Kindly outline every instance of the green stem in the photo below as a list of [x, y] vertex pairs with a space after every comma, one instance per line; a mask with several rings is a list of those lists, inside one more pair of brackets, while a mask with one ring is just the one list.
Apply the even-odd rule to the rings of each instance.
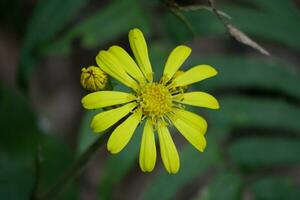
[[34, 166], [35, 164], [35, 180], [33, 186], [32, 192], [31, 194], [31, 198], [29, 198], [33, 200], [37, 199], [37, 197], [39, 186], [41, 173], [42, 157], [41, 147], [40, 143], [38, 143], [35, 155]]
[[187, 20], [186, 16], [181, 13], [178, 5], [172, 0], [164, 0], [163, 2], [165, 5], [170, 11], [173, 15], [183, 22], [183, 23], [188, 29], [193, 37], [195, 36], [195, 33], [192, 25], [188, 19]]
[[69, 169], [46, 193], [40, 195], [35, 199], [40, 200], [48, 200], [53, 199], [60, 194], [66, 184], [79, 175], [87, 164], [90, 159], [104, 142], [106, 141], [106, 139], [109, 135], [108, 133], [111, 131], [107, 131], [106, 133], [102, 135], [78, 158]]

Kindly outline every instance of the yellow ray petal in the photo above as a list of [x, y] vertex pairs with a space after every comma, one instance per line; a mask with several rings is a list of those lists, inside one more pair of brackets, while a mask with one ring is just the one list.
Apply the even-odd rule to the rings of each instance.
[[142, 72], [141, 71], [138, 67], [134, 60], [131, 57], [124, 49], [119, 46], [113, 45], [115, 46], [110, 47], [108, 51], [112, 53], [119, 61], [121, 64], [120, 68], [121, 67], [131, 76], [141, 83], [145, 82], [145, 79]]
[[216, 75], [217, 73], [217, 71], [212, 67], [208, 65], [199, 65], [190, 69], [174, 79], [172, 85], [173, 86], [175, 87], [188, 85], [211, 77]]
[[100, 91], [92, 93], [91, 93], [82, 98], [81, 102], [82, 102], [83, 107], [87, 109], [94, 109], [101, 108], [114, 105], [126, 103], [132, 101], [136, 98], [134, 95], [128, 93], [116, 91]]
[[181, 102], [179, 103], [187, 104], [200, 107], [204, 107], [214, 109], [219, 109], [219, 104], [216, 98], [209, 94], [204, 92], [188, 92], [190, 93], [186, 93], [182, 94], [182, 100], [177, 100], [179, 99], [174, 98], [174, 101]]
[[206, 120], [197, 114], [196, 114], [192, 112], [181, 109], [175, 108], [173, 108], [173, 112], [175, 113], [173, 117], [170, 118], [174, 120], [175, 120], [179, 119], [185, 123], [192, 127], [196, 130], [197, 130], [203, 135], [205, 135], [207, 128], [207, 124]]
[[160, 123], [158, 127], [158, 134], [160, 146], [161, 155], [164, 166], [168, 173], [172, 173], [174, 174], [178, 172], [180, 165], [179, 156], [177, 150], [169, 132], [168, 128], [162, 123]]
[[[197, 121], [191, 122], [195, 117], [193, 117], [189, 119], [190, 115], [190, 114], [185, 115], [184, 111], [180, 114], [184, 116], [177, 116], [173, 118], [171, 118], [172, 122], [182, 135], [197, 149], [202, 152], [203, 152], [206, 146], [206, 141], [204, 137], [203, 128], [204, 127], [206, 127], [206, 122], [200, 118], [200, 121], [198, 117]], [[196, 126], [194, 125], [192, 124], [196, 124]]]
[[100, 68], [105, 72], [119, 81], [125, 85], [134, 89], [136, 89], [139, 87], [138, 86], [135, 80], [129, 76], [123, 68], [119, 61], [111, 52], [105, 51], [100, 51], [96, 57], [96, 61]]
[[136, 28], [133, 29], [129, 31], [129, 39], [130, 45], [136, 60], [138, 64], [145, 76], [147, 80], [151, 82], [153, 81], [153, 77], [151, 64], [149, 58], [147, 45], [144, 37], [142, 31]]
[[157, 153], [156, 154], [156, 149], [154, 133], [153, 128], [151, 124], [150, 120], [147, 120], [145, 124], [142, 138], [140, 150], [139, 161], [140, 167], [143, 172], [151, 172], [155, 166]]
[[99, 113], [100, 114], [95, 115], [91, 123], [91, 126], [93, 130], [93, 132], [98, 133], [104, 131], [116, 123], [125, 116], [136, 107], [137, 103], [133, 102], [125, 105], [118, 108], [113, 109]]
[[181, 46], [177, 46], [171, 53], [168, 58], [167, 62], [166, 62], [163, 75], [164, 75], [164, 82], [168, 82], [178, 70], [182, 65], [186, 59], [187, 59], [191, 52], [191, 48], [188, 47], [183, 45], [179, 45]]
[[115, 129], [109, 138], [107, 145], [107, 149], [113, 154], [118, 153], [127, 145], [133, 134], [135, 130], [141, 119], [142, 114], [140, 113], [142, 112], [136, 112], [130, 116], [121, 124]]

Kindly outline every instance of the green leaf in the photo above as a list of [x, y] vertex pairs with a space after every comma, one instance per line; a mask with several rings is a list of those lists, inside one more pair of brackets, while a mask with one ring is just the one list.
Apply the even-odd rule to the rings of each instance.
[[[250, 7], [246, 5], [244, 6], [239, 6], [232, 4], [226, 4], [223, 6], [219, 6], [219, 8], [232, 17], [231, 23], [247, 34], [265, 40], [282, 44], [290, 48], [300, 51], [300, 42], [298, 38], [300, 34], [300, 27], [297, 25], [300, 18], [300, 13], [295, 4], [292, 0], [280, 0], [275, 3], [271, 1], [258, 0], [254, 1], [249, 1], [249, 3], [255, 5]], [[191, 11], [184, 13], [193, 26], [195, 32], [200, 36], [219, 36], [228, 37], [225, 33], [225, 29], [223, 25], [211, 11]], [[172, 38], [177, 42], [189, 39], [188, 34], [188, 30], [182, 28], [181, 23], [177, 18], [168, 13], [165, 18], [165, 23], [171, 38]]]
[[26, 88], [27, 82], [30, 78], [33, 71], [36, 66], [36, 62], [38, 58], [37, 52], [39, 47], [43, 45], [48, 41], [54, 38], [57, 33], [63, 29], [63, 28], [72, 18], [84, 4], [85, 4], [86, 0], [66, 0], [62, 1], [58, 0], [42, 0], [44, 1], [39, 1], [29, 22], [28, 23], [27, 31], [24, 38], [23, 46], [21, 50], [20, 60], [18, 72], [19, 83], [21, 87]]
[[260, 200], [279, 200], [283, 199], [290, 200], [296, 200], [300, 198], [300, 196], [299, 187], [295, 186], [292, 182], [292, 178], [287, 177], [273, 176], [271, 177], [267, 177], [261, 178], [254, 183], [251, 187], [254, 193], [255, 197], [255, 199]]
[[1, 198], [6, 199], [14, 199], [23, 200], [28, 199], [34, 182], [33, 178], [34, 174], [34, 154], [38, 132], [35, 122], [35, 117], [23, 96], [12, 94], [11, 92], [0, 87], [0, 120], [1, 122], [0, 131], [0, 188]]
[[[155, 80], [159, 81], [161, 79], [163, 72], [165, 64], [169, 55], [173, 49], [172, 48], [169, 44], [166, 44], [166, 42], [162, 42], [163, 41], [159, 42], [148, 43], [149, 51], [149, 55], [151, 62], [153, 70]], [[174, 46], [173, 48], [175, 48]]]
[[101, 110], [103, 109], [99, 109], [95, 110], [89, 110], [85, 112], [83, 117], [82, 119], [81, 126], [79, 131], [79, 135], [77, 149], [77, 155], [79, 155], [85, 151], [99, 136], [98, 134], [93, 133], [93, 132], [90, 126], [92, 120], [95, 115], [103, 111]]
[[[39, 143], [41, 147], [42, 160], [41, 165], [41, 173], [39, 189], [40, 192], [44, 192], [48, 190], [65, 172], [70, 166], [74, 159], [74, 154], [60, 141], [53, 137], [42, 135], [39, 140]], [[77, 190], [73, 182], [67, 184], [60, 195], [55, 199], [67, 200], [71, 200], [76, 199]]]
[[[41, 143], [43, 160], [41, 171], [41, 185], [38, 186], [42, 189], [45, 189], [57, 176], [63, 172], [71, 157], [70, 153], [65, 146], [58, 142], [53, 138], [46, 135], [42, 135], [40, 130], [38, 128], [35, 115], [25, 98], [18, 94], [13, 93], [0, 87], [0, 119], [1, 121], [0, 132], [0, 190], [1, 198], [6, 199], [17, 199], [15, 200], [29, 199], [32, 191], [35, 180], [35, 157], [38, 143]], [[63, 193], [60, 199], [69, 199], [74, 197], [74, 186], [70, 185], [70, 189]]]
[[232, 18], [232, 23], [238, 26], [242, 30], [251, 35], [267, 40], [279, 43], [296, 50], [300, 51], [300, 43], [299, 39], [300, 31], [300, 27], [297, 25], [300, 19], [300, 13], [295, 3], [291, 0], [280, 0], [275, 3], [270, 1], [258, 0], [253, 1], [248, 1], [258, 7], [257, 9], [243, 6], [232, 6], [224, 7], [224, 11], [228, 13]]
[[[224, 27], [211, 12], [205, 11], [191, 11], [187, 13], [183, 13], [186, 18], [190, 21], [193, 28], [194, 34], [195, 32], [198, 37], [198, 35], [202, 37], [208, 35], [225, 35], [225, 29]], [[172, 39], [174, 43], [182, 43], [186, 41], [191, 40], [191, 35], [189, 30], [183, 24], [178, 18], [169, 12], [167, 12], [165, 16], [164, 21], [166, 29], [169, 34], [170, 39]]]
[[[219, 71], [217, 76], [199, 83], [195, 84], [195, 89], [207, 91], [225, 91], [226, 95], [226, 91], [238, 93], [244, 89], [252, 89], [260, 91], [264, 94], [263, 98], [259, 97], [260, 94], [255, 97], [246, 97], [234, 95], [225, 97], [221, 95], [218, 99], [221, 107], [220, 110], [207, 112], [211, 121], [218, 126], [228, 129], [236, 127], [251, 126], [266, 128], [279, 128], [298, 133], [300, 130], [298, 117], [300, 114], [300, 110], [296, 103], [300, 101], [300, 90], [297, 88], [300, 83], [300, 79], [299, 72], [283, 63], [279, 62], [275, 60], [269, 61], [244, 57], [228, 56], [219, 56], [199, 59], [191, 59], [191, 63], [186, 64], [190, 66], [205, 63], [213, 66]], [[225, 137], [230, 133], [225, 131], [219, 133], [226, 134], [219, 137]], [[290, 99], [293, 104], [285, 102], [286, 98]], [[276, 97], [272, 94], [278, 94]]]
[[210, 90], [235, 89], [251, 88], [267, 90], [273, 91], [277, 91], [288, 95], [293, 98], [294, 97], [300, 101], [300, 90], [297, 88], [300, 83], [300, 72], [296, 70], [293, 67], [274, 59], [275, 60], [252, 59], [247, 57], [230, 55], [232, 56], [220, 56], [192, 59], [188, 65], [189, 66], [200, 64], [207, 64], [211, 65], [217, 69], [218, 75], [208, 80], [195, 84], [199, 87]]
[[108, 200], [113, 198], [114, 190], [117, 185], [132, 168], [134, 165], [138, 166], [138, 162], [137, 160], [139, 153], [140, 142], [142, 135], [143, 125], [139, 125], [134, 134], [133, 137], [124, 149], [120, 153], [111, 155], [108, 159], [102, 172], [103, 178], [100, 180], [98, 194], [100, 199]]
[[215, 175], [214, 179], [201, 191], [201, 195], [197, 198], [195, 199], [204, 200], [221, 200], [219, 199], [226, 200], [237, 200], [241, 199], [242, 182], [241, 177], [237, 174], [229, 171], [225, 171]]
[[108, 6], [100, 10], [101, 11], [90, 16], [86, 19], [81, 22], [76, 26], [72, 28], [66, 33], [57, 41], [48, 45], [48, 47], [43, 51], [50, 52], [57, 52], [58, 49], [60, 49], [65, 53], [71, 52], [70, 51], [72, 41], [76, 38], [81, 38], [81, 45], [86, 48], [94, 48], [104, 44], [118, 37], [123, 34], [127, 33], [131, 28], [137, 27], [143, 30], [146, 35], [150, 32], [149, 27], [139, 1], [135, 0], [130, 0], [126, 1], [115, 1]]
[[300, 162], [300, 156], [299, 158], [300, 150], [300, 140], [280, 138], [270, 138], [250, 137], [246, 137], [238, 140], [231, 145], [229, 149], [229, 154], [231, 159], [238, 165], [244, 167], [248, 169], [256, 169], [260, 167], [264, 167], [288, 165], [292, 165]]
[[143, 199], [147, 200], [154, 199], [158, 199], [162, 200], [171, 199], [181, 187], [190, 182], [201, 176], [211, 168], [216, 166], [220, 161], [220, 156], [219, 152], [218, 147], [213, 138], [209, 137], [207, 140], [209, 145], [203, 154], [199, 152], [190, 145], [186, 145], [183, 149], [179, 151], [180, 157], [181, 166], [179, 171], [177, 174], [173, 175], [168, 174], [163, 168], [154, 179], [146, 190]]
[[285, 101], [273, 99], [249, 98], [241, 96], [230, 96], [228, 97], [223, 97], [219, 99], [220, 103], [220, 110], [216, 111], [212, 111], [207, 113], [210, 120], [215, 126], [230, 128], [243, 127], [258, 127], [265, 128], [282, 129], [293, 132], [298, 133], [300, 132], [299, 120], [298, 116], [300, 116], [300, 107], [286, 103]]

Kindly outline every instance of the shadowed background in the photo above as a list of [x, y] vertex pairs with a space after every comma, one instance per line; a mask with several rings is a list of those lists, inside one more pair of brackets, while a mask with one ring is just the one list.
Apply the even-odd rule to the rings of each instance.
[[[136, 27], [141, 29], [146, 37], [153, 69], [160, 76], [168, 55], [176, 45], [185, 44], [193, 48], [191, 56], [184, 64], [183, 69], [199, 64], [209, 64], [215, 67], [219, 73], [217, 77], [195, 84], [192, 89], [207, 91], [217, 97], [221, 105], [221, 110], [193, 109], [208, 120], [207, 147], [204, 153], [197, 152], [177, 131], [172, 130], [175, 143], [179, 150], [181, 165], [179, 173], [175, 175], [168, 175], [163, 168], [159, 154], [156, 167], [152, 173], [142, 173], [138, 165], [138, 158], [141, 135], [141, 126], [136, 132], [133, 139], [120, 154], [112, 155], [102, 146], [79, 177], [70, 183], [58, 199], [151, 199], [232, 200], [236, 199], [281, 200], [300, 200], [300, 35], [300, 18], [299, 1], [287, 0], [270, 1], [262, 0], [238, 0], [216, 1], [218, 8], [226, 13], [232, 18], [229, 22], [239, 28], [271, 53], [271, 57], [263, 55], [257, 51], [234, 40], [226, 32], [224, 26], [210, 10], [178, 11], [191, 26], [193, 31], [161, 1], [131, 0], [39, 0], [1, 0], [0, 6], [0, 199], [29, 199], [37, 179], [35, 162], [37, 150], [40, 146], [41, 162], [38, 190], [43, 191], [50, 187], [68, 167], [96, 138], [89, 126], [92, 116], [100, 111], [84, 111], [79, 100], [87, 93], [80, 87], [80, 68], [95, 64], [95, 57], [99, 50], [108, 48], [114, 44], [122, 46], [132, 55], [127, 36], [129, 29]], [[178, 6], [188, 6], [197, 4], [207, 5], [206, 0], [177, 0]]]

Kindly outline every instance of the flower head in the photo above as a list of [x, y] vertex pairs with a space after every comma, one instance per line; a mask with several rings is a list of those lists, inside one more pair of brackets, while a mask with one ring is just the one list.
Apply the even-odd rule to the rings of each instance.
[[102, 90], [105, 88], [107, 81], [108, 77], [107, 76], [99, 67], [93, 66], [89, 66], [89, 67], [81, 69], [81, 74], [80, 81], [83, 88], [89, 91], [95, 91]]
[[100, 132], [104, 131], [115, 124], [122, 119], [125, 118], [123, 122], [117, 126], [110, 136], [107, 145], [108, 150], [112, 153], [119, 153], [128, 143], [141, 121], [145, 121], [140, 149], [139, 163], [142, 170], [149, 172], [153, 170], [156, 160], [156, 155], [155, 132], [157, 132], [159, 141], [161, 155], [164, 166], [169, 173], [177, 173], [180, 167], [180, 163], [178, 153], [169, 131], [168, 127], [174, 125], [185, 138], [197, 149], [202, 152], [206, 146], [205, 134], [207, 127], [206, 120], [194, 113], [187, 111], [184, 106], [186, 104], [194, 106], [215, 109], [219, 108], [218, 102], [214, 97], [207, 93], [198, 91], [192, 92], [187, 92], [187, 86], [193, 83], [215, 76], [217, 72], [214, 68], [208, 65], [198, 65], [184, 72], [179, 69], [192, 51], [189, 47], [182, 45], [175, 48], [168, 57], [161, 80], [156, 83], [153, 79], [153, 73], [151, 64], [148, 55], [148, 51], [145, 39], [142, 32], [138, 29], [134, 29], [129, 32], [129, 42], [135, 58], [135, 62], [124, 49], [118, 46], [112, 46], [106, 51], [100, 51], [96, 58], [97, 63], [103, 71], [130, 88], [133, 92], [129, 93], [118, 91], [101, 91], [92, 93], [85, 96], [82, 100], [83, 106], [87, 109], [93, 109], [106, 107], [115, 105], [119, 105], [118, 107], [102, 112], [94, 116], [91, 125], [94, 132]]

